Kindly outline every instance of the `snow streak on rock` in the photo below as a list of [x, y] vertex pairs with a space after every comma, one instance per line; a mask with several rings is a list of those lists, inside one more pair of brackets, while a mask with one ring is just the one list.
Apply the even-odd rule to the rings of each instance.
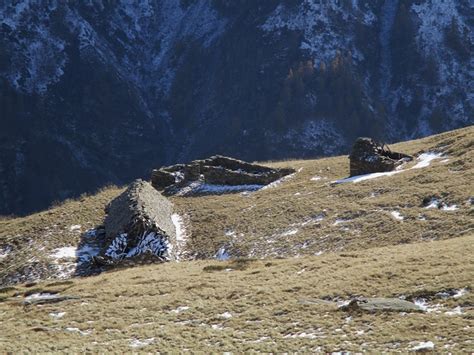
[[129, 240], [127, 234], [122, 234], [116, 237], [105, 253], [105, 255], [115, 260], [121, 260], [138, 256], [142, 254], [149, 253], [161, 257], [168, 258], [167, 254], [169, 247], [168, 241], [161, 235], [154, 232], [144, 233], [139, 240], [136, 246], [128, 249]]

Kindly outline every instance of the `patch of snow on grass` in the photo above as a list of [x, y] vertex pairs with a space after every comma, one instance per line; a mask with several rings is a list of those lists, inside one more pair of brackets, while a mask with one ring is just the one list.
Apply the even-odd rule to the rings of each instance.
[[177, 250], [175, 252], [176, 260], [180, 259], [183, 253], [183, 249], [185, 246], [187, 239], [186, 229], [184, 223], [183, 219], [180, 215], [175, 213], [176, 214], [172, 214], [171, 218], [176, 230], [176, 246]]
[[435, 345], [434, 344], [433, 342], [429, 341], [427, 342], [420, 342], [415, 346], [411, 348], [411, 350], [416, 351], [424, 351], [433, 350]]
[[298, 233], [298, 229], [292, 229], [290, 230], [289, 230], [285, 232], [282, 233], [281, 236], [287, 236], [294, 235]]
[[336, 219], [334, 223], [333, 222], [333, 226], [337, 226], [337, 225], [349, 222], [351, 221], [348, 219]]
[[233, 230], [226, 230], [224, 234], [226, 235], [224, 236], [231, 237], [232, 237], [236, 235], [236, 232]]
[[72, 327], [68, 327], [64, 329], [69, 332], [76, 332], [82, 335], [86, 335], [84, 336], [90, 335], [92, 331], [91, 330], [87, 330], [83, 331], [78, 328]]
[[443, 205], [443, 207], [441, 209], [444, 211], [452, 211], [457, 210], [459, 209], [457, 205], [453, 204], [454, 205]]
[[142, 340], [135, 338], [133, 339], [131, 339], [129, 345], [132, 348], [139, 348], [147, 346], [153, 343], [155, 339], [155, 338], [142, 339]]
[[220, 313], [219, 317], [225, 319], [229, 319], [233, 317], [231, 313], [229, 312], [225, 312], [221, 314]]
[[463, 314], [463, 311], [461, 307], [459, 306], [456, 307], [450, 311], [445, 312], [445, 314], [450, 316], [459, 315]]
[[55, 319], [59, 319], [63, 317], [66, 313], [67, 312], [59, 312], [55, 313], [50, 313], [49, 316]]
[[441, 311], [442, 305], [440, 304], [436, 304], [432, 305], [428, 303], [426, 299], [422, 298], [418, 298], [413, 300], [413, 303], [419, 307], [424, 311], [428, 313], [440, 313]]
[[262, 190], [264, 190], [278, 187], [280, 185], [285, 182], [292, 179], [296, 174], [297, 173], [293, 173], [285, 176], [269, 184], [262, 187]]
[[80, 225], [73, 225], [69, 227], [69, 230], [72, 231], [78, 231], [83, 227]]
[[426, 153], [424, 153], [419, 156], [418, 157], [419, 162], [414, 166], [410, 169], [416, 169], [425, 168], [429, 166], [433, 160], [441, 158], [443, 156], [442, 153], [430, 152]]
[[318, 338], [318, 335], [314, 333], [310, 333], [302, 332], [300, 333], [292, 334], [288, 334], [283, 337], [286, 338], [301, 338], [314, 339]]
[[405, 170], [399, 170], [397, 171], [383, 172], [367, 174], [363, 175], [359, 175], [347, 178], [337, 180], [332, 182], [332, 183], [337, 184], [351, 182], [355, 183], [367, 180], [369, 180], [377, 178], [384, 176], [391, 176], [400, 173]]
[[52, 254], [50, 256], [56, 259], [71, 258], [75, 258], [76, 256], [77, 248], [72, 246], [68, 247], [64, 247], [55, 249], [55, 252]]
[[190, 309], [190, 307], [188, 306], [179, 306], [179, 307], [169, 312], [173, 313], [178, 314], [184, 311], [186, 311]]
[[459, 298], [465, 295], [469, 292], [467, 288], [465, 288], [457, 290], [455, 294], [451, 297], [455, 298]]
[[25, 297], [25, 300], [43, 300], [54, 299], [58, 297], [58, 295], [49, 293], [35, 293]]
[[401, 212], [396, 211], [392, 211], [391, 214], [396, 220], [400, 220], [400, 221], [404, 220], [404, 217], [399, 213]]

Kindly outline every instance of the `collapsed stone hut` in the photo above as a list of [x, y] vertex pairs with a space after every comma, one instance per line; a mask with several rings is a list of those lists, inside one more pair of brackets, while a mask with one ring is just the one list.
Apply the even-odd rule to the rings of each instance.
[[399, 165], [407, 161], [411, 161], [413, 157], [406, 154], [392, 151], [384, 144], [382, 144], [370, 138], [362, 137], [357, 139], [352, 148], [351, 154], [349, 155], [350, 163], [350, 177], [355, 176], [378, 172], [386, 172], [394, 170]]
[[295, 172], [295, 170], [290, 168], [272, 168], [235, 159], [223, 156], [217, 155], [206, 159], [193, 161], [187, 164], [178, 164], [153, 170], [151, 180], [153, 187], [167, 195], [172, 195], [182, 187], [186, 186], [193, 182], [201, 182], [206, 184], [235, 186], [244, 185], [267, 185], [285, 176]]
[[172, 221], [173, 206], [171, 202], [163, 196], [147, 182], [138, 180], [131, 184], [124, 192], [109, 203], [106, 208], [104, 249], [99, 259], [106, 263], [118, 263], [125, 260], [146, 261], [163, 261], [173, 259], [172, 247], [175, 242], [175, 227]]

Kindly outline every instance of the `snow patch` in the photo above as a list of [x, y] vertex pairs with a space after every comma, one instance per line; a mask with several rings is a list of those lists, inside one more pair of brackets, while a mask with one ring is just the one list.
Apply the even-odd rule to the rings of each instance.
[[179, 307], [175, 309], [170, 311], [172, 313], [178, 314], [185, 311], [189, 310], [191, 308], [188, 306], [179, 306]]
[[183, 217], [176, 213], [171, 215], [171, 218], [176, 230], [176, 250], [174, 251], [175, 257], [175, 258], [178, 262], [182, 257], [184, 253], [184, 249], [186, 245], [188, 238], [184, 222]]
[[460, 298], [467, 294], [470, 291], [466, 288], [461, 289], [457, 290], [453, 296], [451, 297], [456, 298]]
[[400, 221], [404, 220], [404, 217], [400, 214], [401, 213], [397, 211], [393, 211], [389, 213], [397, 220], [401, 220]]
[[73, 225], [69, 227], [69, 230], [72, 231], [77, 231], [81, 230], [81, 227], [83, 226], [79, 225]]
[[72, 247], [64, 247], [56, 249], [54, 253], [50, 255], [51, 257], [57, 259], [70, 258], [74, 258], [76, 257], [76, 253], [77, 249], [78, 248], [70, 246]]
[[445, 211], [452, 211], [457, 210], [459, 209], [457, 205], [453, 204], [454, 205], [444, 205], [441, 209]]
[[262, 187], [262, 190], [265, 190], [275, 188], [284, 183], [294, 178], [296, 174], [297, 173], [293, 173], [285, 176], [269, 184]]
[[129, 343], [129, 347], [134, 348], [139, 348], [147, 346], [153, 343], [155, 339], [156, 338], [140, 339], [142, 340], [136, 338], [132, 339], [131, 339]]
[[419, 162], [414, 166], [410, 169], [416, 169], [425, 168], [429, 166], [433, 160], [443, 157], [443, 153], [432, 152], [428, 152], [420, 155], [418, 157]]
[[336, 219], [334, 223], [333, 222], [333, 226], [336, 226], [341, 224], [350, 222], [352, 220], [348, 219]]
[[196, 181], [198, 182], [193, 182], [186, 186], [180, 189], [176, 194], [176, 196], [184, 196], [194, 194], [221, 194], [242, 192], [255, 191], [262, 189], [266, 185], [225, 185], [207, 184], [202, 182]]
[[445, 314], [449, 316], [462, 315], [464, 313], [462, 307], [458, 306], [456, 307], [450, 311], [446, 311]]
[[66, 313], [67, 312], [59, 312], [55, 313], [51, 313], [48, 315], [54, 319], [59, 319], [63, 317]]
[[225, 312], [221, 314], [220, 313], [219, 318], [228, 319], [232, 318], [233, 317], [231, 313], [229, 312]]
[[411, 350], [416, 351], [424, 351], [433, 350], [435, 346], [433, 342], [429, 341], [425, 342], [420, 342], [416, 345], [411, 348]]
[[289, 236], [294, 235], [298, 233], [298, 229], [292, 229], [290, 230], [289, 230], [285, 232], [282, 233], [281, 236]]
[[60, 297], [56, 294], [46, 293], [35, 293], [25, 297], [26, 302], [27, 301], [32, 300], [45, 300], [54, 299]]
[[78, 333], [85, 336], [89, 335], [93, 332], [91, 330], [87, 330], [83, 331], [78, 328], [74, 327], [68, 327], [64, 329], [69, 332], [71, 332]]
[[77, 258], [79, 263], [89, 261], [94, 256], [98, 255], [100, 251], [98, 247], [93, 247], [86, 244], [79, 248], [72, 246], [58, 248], [54, 250], [53, 254], [50, 254], [50, 257], [57, 260], [62, 259], [73, 258]]

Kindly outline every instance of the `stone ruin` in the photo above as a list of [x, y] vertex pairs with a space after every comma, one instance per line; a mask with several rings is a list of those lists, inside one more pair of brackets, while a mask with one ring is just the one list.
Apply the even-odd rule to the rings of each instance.
[[407, 161], [411, 161], [414, 157], [403, 153], [393, 152], [384, 144], [379, 143], [370, 138], [362, 138], [357, 139], [353, 146], [349, 157], [350, 161], [350, 177], [355, 176], [378, 172], [386, 172], [394, 170], [399, 165]]
[[217, 155], [203, 160], [196, 160], [186, 164], [178, 164], [153, 170], [151, 180], [153, 187], [167, 195], [174, 195], [182, 188], [188, 186], [193, 183], [199, 183], [213, 185], [240, 186], [262, 186], [267, 185], [287, 175], [294, 173], [295, 169], [285, 168], [278, 169], [250, 163], [223, 156]]
[[215, 156], [208, 159], [192, 161], [188, 164], [180, 164], [162, 168], [153, 171], [151, 183], [136, 179], [126, 190], [107, 205], [104, 226], [105, 232], [100, 242], [102, 246], [99, 255], [94, 257], [92, 265], [100, 267], [109, 266], [161, 262], [175, 259], [177, 251], [176, 228], [172, 219], [173, 205], [160, 191], [167, 195], [171, 195], [181, 188], [195, 182], [218, 185], [239, 186], [263, 186], [294, 172], [294, 169], [275, 169], [221, 156]]
[[172, 246], [175, 242], [175, 227], [171, 218], [173, 207], [170, 201], [163, 196], [147, 182], [140, 180], [136, 180], [120, 195], [110, 202], [106, 208], [104, 247], [102, 251], [95, 261], [98, 265], [113, 265], [129, 261], [136, 263], [158, 262], [173, 259]]

